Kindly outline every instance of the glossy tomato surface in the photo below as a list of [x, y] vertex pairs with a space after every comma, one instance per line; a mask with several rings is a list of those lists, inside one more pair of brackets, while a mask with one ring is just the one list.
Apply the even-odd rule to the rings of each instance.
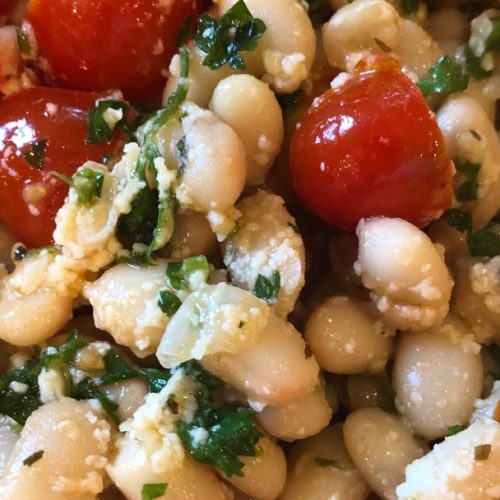
[[426, 225], [452, 204], [452, 164], [446, 150], [445, 143], [434, 116], [417, 87], [396, 67], [389, 65], [354, 76], [340, 88], [328, 90], [316, 100], [299, 123], [292, 139], [290, 151], [290, 163], [293, 185], [305, 208], [332, 226], [345, 231], [353, 231], [361, 218], [373, 216], [400, 217], [421, 227]]
[[202, 0], [31, 0], [28, 6], [27, 17], [33, 27], [40, 52], [48, 61], [50, 82], [58, 86], [74, 89], [95, 90], [121, 89], [128, 99], [158, 103], [166, 79], [162, 72], [167, 71], [171, 57], [177, 50], [177, 39], [183, 23], [190, 19], [194, 21]]
[[[0, 221], [4, 222], [19, 240], [29, 247], [45, 246], [51, 244], [55, 215], [63, 202], [68, 190], [67, 185], [53, 176], [50, 172], [57, 171], [71, 176], [79, 165], [88, 160], [101, 161], [103, 157], [116, 149], [117, 145], [104, 143], [90, 144], [86, 143], [87, 131], [88, 111], [102, 95], [94, 93], [80, 92], [48, 88], [34, 88], [0, 100]], [[42, 154], [36, 154], [37, 145]]]

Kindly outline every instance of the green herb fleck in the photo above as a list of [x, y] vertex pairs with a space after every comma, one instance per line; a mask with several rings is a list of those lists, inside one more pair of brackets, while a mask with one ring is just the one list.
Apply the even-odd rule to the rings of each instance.
[[414, 13], [418, 10], [419, 6], [419, 0], [401, 0], [401, 7], [404, 14], [409, 15], [413, 14]]
[[17, 42], [19, 49], [19, 51], [23, 54], [30, 54], [31, 50], [31, 44], [28, 35], [24, 30], [18, 29], [17, 32]]
[[100, 198], [104, 180], [104, 174], [96, 171], [89, 167], [82, 168], [84, 169], [79, 169], [72, 178], [58, 172], [52, 172], [53, 175], [70, 186], [77, 194], [77, 203], [82, 206], [89, 206], [94, 198]]
[[474, 460], [477, 461], [483, 461], [487, 460], [490, 454], [491, 450], [491, 444], [483, 444], [474, 447]]
[[185, 137], [183, 137], [176, 143], [176, 154], [179, 166], [178, 167], [178, 172], [177, 177], [181, 177], [184, 174], [187, 167], [187, 152], [185, 140]]
[[469, 250], [472, 256], [485, 257], [493, 257], [500, 254], [500, 224], [495, 222], [491, 222], [483, 228], [468, 235], [467, 240]]
[[105, 119], [106, 112], [111, 109], [116, 110], [122, 110], [123, 116], [117, 123], [117, 124], [123, 121], [125, 115], [129, 109], [129, 105], [123, 101], [107, 99], [103, 99], [98, 101], [95, 107], [92, 108], [89, 113], [88, 124], [88, 135], [87, 139], [89, 143], [107, 142], [111, 140], [113, 130], [109, 125]]
[[167, 316], [172, 317], [179, 308], [181, 307], [182, 303], [180, 299], [172, 292], [168, 290], [161, 290], [158, 295], [158, 305], [163, 313], [167, 314]]
[[451, 436], [456, 434], [464, 430], [466, 428], [463, 426], [458, 424], [456, 425], [455, 425], [448, 427], [448, 435]]
[[276, 300], [278, 296], [281, 285], [281, 277], [279, 271], [274, 271], [269, 279], [259, 273], [253, 289], [253, 294], [257, 297], [265, 301], [269, 304], [273, 304]]
[[343, 469], [344, 467], [336, 461], [322, 457], [317, 457], [316, 456], [315, 461], [317, 465], [322, 467], [331, 466], [339, 469]]
[[206, 280], [214, 267], [206, 260], [208, 259], [204, 256], [194, 256], [186, 258], [183, 261], [171, 262], [167, 263], [166, 275], [169, 281], [171, 287], [175, 290], [184, 290], [188, 289], [189, 279], [193, 274], [199, 272], [203, 273], [203, 279]]
[[146, 252], [131, 252], [130, 254], [121, 258], [119, 262], [124, 262], [134, 267], [141, 268], [150, 266], [154, 264], [154, 261], [148, 256]]
[[454, 228], [461, 232], [465, 232], [470, 233], [472, 230], [472, 217], [470, 213], [463, 211], [459, 209], [454, 208], [446, 211], [444, 215], [444, 218], [449, 225]]
[[477, 192], [479, 185], [477, 179], [481, 166], [481, 164], [475, 163], [460, 159], [456, 159], [454, 162], [457, 171], [463, 174], [467, 180], [457, 189], [456, 196], [457, 200], [462, 201], [468, 201], [477, 199]]
[[469, 131], [474, 138], [479, 141], [481, 141], [481, 137], [479, 133], [475, 130], [474, 129], [470, 129]]
[[239, 0], [219, 19], [213, 18], [205, 14], [201, 15], [198, 21], [198, 28], [193, 40], [198, 47], [207, 54], [203, 61], [203, 65], [216, 69], [227, 63], [232, 69], [241, 70], [247, 69], [240, 52], [245, 51], [251, 51], [256, 49], [258, 41], [266, 31], [266, 27], [263, 21], [253, 17], [243, 0]]
[[164, 495], [168, 487], [168, 483], [149, 483], [143, 485], [141, 492], [141, 500], [152, 500], [160, 497]]
[[43, 139], [36, 142], [32, 145], [30, 150], [23, 153], [23, 156], [28, 163], [35, 168], [39, 169], [39, 170], [43, 169], [45, 157], [46, 150], [48, 143], [48, 139]]
[[166, 385], [171, 376], [170, 371], [160, 370], [152, 368], [139, 368], [139, 374], [145, 378], [148, 384], [148, 388], [149, 392], [156, 393], [160, 392]]
[[23, 460], [23, 465], [25, 465], [29, 467], [35, 463], [42, 458], [44, 454], [44, 450], [38, 450]]
[[419, 80], [417, 84], [425, 98], [432, 94], [447, 94], [463, 90], [467, 88], [469, 82], [469, 78], [460, 64], [456, 63], [448, 56], [443, 56], [430, 68], [430, 78], [424, 78]]

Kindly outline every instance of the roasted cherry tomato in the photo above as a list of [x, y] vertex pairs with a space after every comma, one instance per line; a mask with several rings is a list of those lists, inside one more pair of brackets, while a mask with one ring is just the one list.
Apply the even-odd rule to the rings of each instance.
[[70, 176], [86, 160], [101, 161], [104, 156], [113, 152], [117, 147], [116, 141], [109, 143], [90, 144], [86, 143], [88, 111], [102, 94], [46, 88], [36, 88], [15, 94], [0, 101], [0, 218], [21, 242], [30, 247], [44, 246], [51, 244], [55, 215], [63, 202], [68, 190], [67, 185], [53, 176], [50, 172], [57, 171]]
[[201, 0], [31, 0], [28, 6], [27, 17], [33, 28], [40, 52], [47, 59], [49, 70], [49, 80], [57, 86], [83, 90], [96, 90], [121, 89], [127, 99], [154, 102], [159, 100], [165, 80], [164, 72], [168, 67], [171, 58], [177, 49], [177, 40], [184, 26], [194, 22]]
[[299, 123], [293, 137], [290, 150], [290, 163], [293, 185], [305, 208], [332, 226], [345, 231], [353, 231], [361, 218], [373, 216], [399, 217], [422, 227], [450, 206], [452, 201], [452, 164], [446, 150], [444, 139], [433, 115], [417, 87], [393, 64], [380, 64], [378, 68], [369, 68], [366, 72], [355, 75], [341, 87], [329, 90], [318, 98]]

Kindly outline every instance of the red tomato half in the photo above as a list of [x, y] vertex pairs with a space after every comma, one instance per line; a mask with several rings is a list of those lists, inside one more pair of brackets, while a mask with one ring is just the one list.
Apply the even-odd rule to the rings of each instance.
[[[63, 202], [68, 190], [67, 185], [50, 174], [56, 171], [71, 176], [79, 165], [88, 160], [101, 161], [104, 155], [111, 153], [115, 146], [111, 144], [86, 144], [88, 111], [102, 95], [94, 93], [79, 92], [48, 88], [36, 88], [15, 94], [0, 101], [0, 220], [6, 224], [19, 240], [29, 247], [45, 246], [51, 244], [55, 215]], [[39, 141], [47, 141], [42, 155], [37, 157], [41, 163], [38, 169], [24, 158]]]
[[105, 90], [118, 88], [124, 92], [126, 98], [158, 103], [165, 80], [162, 71], [167, 69], [171, 58], [177, 49], [177, 38], [184, 22], [197, 14], [201, 0], [31, 0], [28, 6], [27, 18], [32, 25], [41, 54], [46, 58], [49, 66], [49, 78], [56, 86], [84, 90]]
[[417, 87], [394, 65], [389, 64], [355, 76], [340, 88], [328, 90], [311, 107], [299, 123], [293, 137], [290, 150], [290, 166], [294, 188], [305, 208], [330, 225], [345, 231], [353, 231], [361, 218], [373, 216], [399, 217], [423, 227], [450, 206], [452, 201], [452, 163], [447, 153], [443, 137], [433, 115]]
[[14, 8], [17, 2], [17, 0], [0, 0], [0, 17], [5, 16], [11, 12]]

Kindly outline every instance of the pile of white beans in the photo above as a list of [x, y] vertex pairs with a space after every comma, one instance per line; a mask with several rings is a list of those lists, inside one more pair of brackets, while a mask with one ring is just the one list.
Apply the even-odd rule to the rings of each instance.
[[[14, 239], [0, 226], [0, 369], [15, 368], [35, 344], [52, 345], [56, 335], [74, 326], [90, 341], [108, 339], [139, 365], [171, 367], [192, 358], [231, 387], [227, 397], [252, 407], [262, 436], [257, 457], [242, 457], [244, 477], [231, 477], [168, 446], [171, 423], [161, 411], [169, 392], [150, 394], [141, 378], [107, 385], [105, 394], [119, 405], [120, 426], [110, 421], [95, 402], [71, 400], [56, 390], [44, 394], [44, 405], [33, 413], [21, 431], [10, 418], [0, 416], [0, 498], [7, 500], [141, 499], [141, 487], [148, 483], [169, 483], [163, 499], [202, 499], [362, 500], [366, 498], [435, 500], [448, 499], [475, 500], [500, 498], [500, 382], [492, 383], [500, 371], [500, 359], [492, 358], [486, 346], [500, 342], [500, 258], [470, 258], [464, 235], [439, 219], [424, 231], [403, 220], [376, 217], [360, 221], [355, 235], [342, 234], [298, 222], [311, 245], [307, 249], [287, 206], [287, 187], [257, 190], [255, 186], [276, 186], [270, 171], [287, 141], [284, 117], [276, 96], [302, 89], [309, 95], [325, 74], [349, 73], [365, 55], [388, 52], [399, 60], [406, 74], [417, 82], [444, 53], [459, 60], [470, 35], [470, 22], [460, 10], [458, 0], [445, 0], [429, 12], [424, 3], [412, 17], [403, 15], [399, 0], [330, 0], [333, 16], [315, 31], [303, 3], [296, 0], [245, 0], [253, 16], [262, 19], [268, 28], [254, 52], [245, 53], [246, 73], [224, 67], [213, 71], [202, 64], [204, 54], [190, 42], [189, 88], [181, 119], [160, 129], [159, 148], [166, 164], [178, 162], [174, 147], [185, 136], [188, 165], [175, 193], [180, 203], [173, 235], [152, 266], [136, 267], [117, 261], [123, 250], [114, 233], [119, 216], [131, 209], [126, 180], [137, 160], [138, 146], [130, 143], [111, 172], [96, 163], [89, 166], [105, 173], [103, 195], [91, 211], [77, 206], [70, 195], [58, 215], [54, 240], [63, 250], [59, 256], [42, 252], [15, 265], [9, 256]], [[494, 126], [495, 104], [500, 97], [500, 59], [497, 55], [492, 75], [447, 98], [435, 112], [451, 158], [462, 157], [481, 164], [478, 199], [463, 206], [472, 213], [474, 228], [482, 228], [500, 209], [500, 137]], [[216, 266], [206, 283], [191, 283], [179, 311], [170, 319], [157, 306], [158, 293], [168, 285], [165, 271], [169, 261], [204, 254]], [[250, 293], [257, 278], [280, 271], [280, 293], [270, 307]], [[230, 307], [238, 319], [245, 318], [245, 334], [235, 340], [216, 318]], [[165, 101], [178, 85], [180, 60], [174, 55], [164, 95]], [[79, 370], [93, 367], [102, 341], [78, 355]], [[193, 333], [192, 314], [208, 311], [199, 339]], [[213, 0], [212, 15], [223, 15], [237, 0]], [[34, 467], [23, 466], [23, 460], [41, 448], [45, 454]], [[483, 444], [492, 447], [486, 460], [476, 460], [474, 450]], [[318, 261], [322, 279], [311, 283], [305, 277], [318, 275]], [[167, 458], [161, 463], [153, 457], [162, 452]], [[499, 15], [493, 9], [480, 15]], [[450, 428], [464, 428], [450, 436]]]

